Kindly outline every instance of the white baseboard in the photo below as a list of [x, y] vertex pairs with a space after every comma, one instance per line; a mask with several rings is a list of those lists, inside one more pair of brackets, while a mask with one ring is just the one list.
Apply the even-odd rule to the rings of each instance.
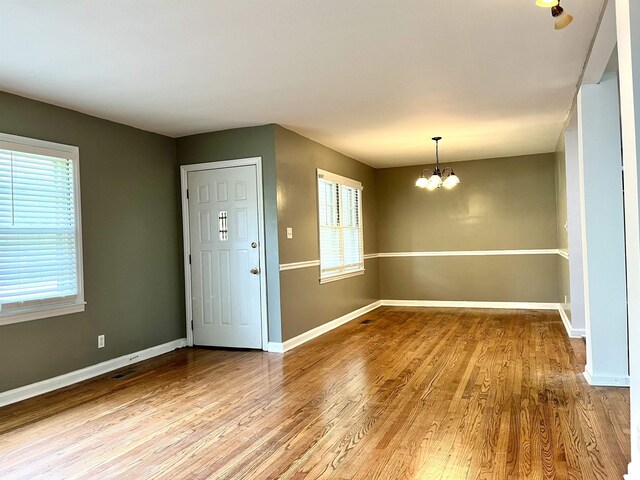
[[79, 382], [101, 375], [128, 365], [136, 363], [186, 346], [186, 339], [183, 338], [116, 358], [45, 380], [4, 392], [0, 392], [0, 407], [46, 393]]
[[297, 336], [282, 343], [273, 342], [269, 342], [268, 347], [268, 352], [282, 353], [290, 350], [304, 343], [344, 324], [381, 306], [380, 300], [372, 303], [333, 320]]
[[585, 330], [573, 328], [561, 304], [557, 303], [525, 302], [494, 302], [472, 301], [441, 301], [419, 300], [380, 300], [382, 306], [399, 306], [422, 307], [453, 308], [473, 308], [496, 309], [558, 310], [558, 311], [568, 335], [571, 338], [581, 338], [585, 336]]
[[577, 329], [573, 328], [569, 319], [562, 305], [563, 304], [558, 304], [557, 308], [559, 313], [568, 335], [571, 338], [583, 338], [586, 334], [585, 329]]
[[283, 353], [344, 324], [380, 306], [436, 307], [441, 308], [469, 308], [502, 309], [549, 310], [555, 310], [559, 312], [569, 338], [580, 338], [584, 336], [584, 330], [572, 328], [569, 320], [561, 305], [557, 303], [527, 302], [494, 302], [472, 301], [443, 301], [421, 300], [379, 300], [368, 305], [306, 332], [282, 343], [274, 342], [268, 342], [267, 352]]
[[421, 300], [380, 300], [382, 306], [399, 306], [422, 307], [457, 308], [474, 308], [497, 309], [534, 309], [557, 310], [559, 304], [555, 303], [523, 302], [495, 302], [473, 301], [443, 301]]
[[586, 365], [583, 374], [589, 385], [594, 386], [626, 387], [630, 387], [630, 379], [629, 375], [614, 376], [598, 375], [594, 375], [590, 367], [590, 365]]
[[284, 344], [280, 342], [268, 342], [267, 351], [267, 352], [274, 353], [284, 353]]
[[634, 462], [632, 461], [628, 466], [628, 472], [624, 477], [625, 480], [640, 480], [640, 465], [638, 462]]

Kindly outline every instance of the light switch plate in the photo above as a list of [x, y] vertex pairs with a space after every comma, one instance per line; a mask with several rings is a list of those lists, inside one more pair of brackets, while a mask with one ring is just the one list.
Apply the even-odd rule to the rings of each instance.
[[105, 335], [98, 335], [98, 348], [101, 348], [105, 347]]
[[286, 229], [287, 239], [292, 239], [293, 237], [293, 231], [292, 227], [287, 227]]

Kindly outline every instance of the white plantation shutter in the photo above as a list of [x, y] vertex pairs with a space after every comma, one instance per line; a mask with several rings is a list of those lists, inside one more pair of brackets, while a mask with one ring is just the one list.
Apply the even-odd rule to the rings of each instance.
[[13, 314], [35, 309], [79, 302], [81, 291], [79, 277], [78, 226], [75, 185], [76, 163], [62, 152], [33, 153], [45, 151], [40, 148], [4, 148], [13, 146], [8, 142], [0, 142], [0, 315]]
[[321, 272], [327, 272], [336, 271], [340, 269], [342, 265], [341, 252], [340, 229], [339, 202], [339, 185], [320, 178], [319, 183], [320, 195], [319, 199], [320, 211], [320, 248]]
[[363, 253], [362, 230], [360, 219], [360, 201], [361, 191], [347, 186], [341, 185], [341, 200], [343, 214], [342, 219], [343, 245], [343, 267], [346, 269], [363, 268]]
[[326, 172], [319, 170], [318, 175], [319, 222], [321, 279], [326, 279], [364, 270], [363, 235], [361, 216], [361, 203], [362, 187], [358, 182]]

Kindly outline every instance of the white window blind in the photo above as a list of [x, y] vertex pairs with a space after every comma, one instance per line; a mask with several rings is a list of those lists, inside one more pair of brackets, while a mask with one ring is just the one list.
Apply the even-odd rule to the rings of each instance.
[[362, 186], [358, 182], [326, 172], [318, 170], [319, 224], [320, 246], [320, 264], [321, 279], [336, 278], [364, 270], [363, 235], [361, 209]]
[[75, 163], [73, 158], [65, 158], [64, 152], [43, 154], [33, 152], [45, 150], [38, 148], [3, 148], [13, 144], [0, 141], [0, 316], [41, 309], [47, 307], [72, 304], [82, 301], [81, 294], [78, 244], [79, 245], [78, 211], [76, 203]]

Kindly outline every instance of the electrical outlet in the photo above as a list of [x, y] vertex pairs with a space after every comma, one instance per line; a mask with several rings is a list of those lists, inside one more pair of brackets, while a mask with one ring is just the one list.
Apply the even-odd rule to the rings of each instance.
[[287, 239], [292, 239], [293, 237], [293, 231], [292, 227], [287, 227], [286, 229]]
[[105, 347], [105, 336], [103, 333], [102, 335], [98, 335], [98, 348], [101, 348]]
[[564, 303], [567, 304], [567, 295], [564, 295]]

